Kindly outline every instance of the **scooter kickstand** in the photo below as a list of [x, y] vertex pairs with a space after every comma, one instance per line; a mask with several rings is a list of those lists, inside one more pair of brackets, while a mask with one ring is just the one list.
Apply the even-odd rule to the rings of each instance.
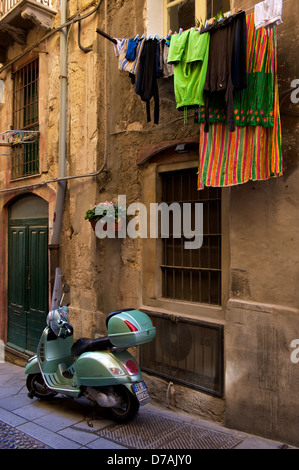
[[[88, 413], [89, 409], [87, 412], [85, 416], [86, 416], [87, 420], [87, 425], [92, 428], [93, 427], [93, 423], [91, 421], [96, 419], [96, 411], [97, 410], [93, 409], [90, 417], [88, 420]], [[94, 406], [93, 407], [94, 409]]]

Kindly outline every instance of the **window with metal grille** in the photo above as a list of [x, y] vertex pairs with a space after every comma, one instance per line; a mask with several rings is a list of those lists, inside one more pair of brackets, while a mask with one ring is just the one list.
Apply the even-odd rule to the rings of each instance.
[[[13, 74], [14, 83], [13, 100], [13, 127], [16, 130], [31, 131], [38, 131], [39, 127], [38, 116], [38, 93], [39, 65], [38, 58], [20, 69]], [[39, 139], [31, 143], [22, 144], [22, 143], [14, 145], [12, 153], [12, 178], [17, 178], [32, 175], [39, 172]]]
[[162, 202], [169, 204], [176, 202], [182, 206], [183, 203], [191, 203], [191, 218], [194, 222], [195, 203], [203, 203], [203, 245], [197, 249], [185, 249], [184, 245], [187, 240], [185, 237], [175, 238], [171, 230], [172, 224], [170, 219], [170, 229], [168, 238], [162, 238], [162, 295], [166, 298], [217, 305], [221, 305], [221, 188], [207, 188], [197, 192], [197, 173], [195, 168], [190, 169], [161, 173], [162, 185]]
[[142, 369], [146, 372], [151, 373], [171, 381], [197, 389], [216, 396], [223, 396], [223, 326], [195, 320], [191, 320], [177, 317], [173, 318], [164, 314], [158, 315], [148, 311], [146, 313], [151, 317], [153, 322], [156, 327], [156, 336], [153, 342], [145, 344], [140, 347], [140, 362]]

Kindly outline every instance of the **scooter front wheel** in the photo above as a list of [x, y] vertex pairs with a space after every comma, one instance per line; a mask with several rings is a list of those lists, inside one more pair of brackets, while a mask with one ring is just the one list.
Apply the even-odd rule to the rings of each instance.
[[139, 408], [139, 403], [136, 397], [123, 385], [119, 385], [114, 387], [114, 391], [117, 396], [121, 399], [121, 403], [119, 407], [114, 407], [110, 409], [111, 414], [113, 419], [118, 422], [125, 422], [130, 420], [134, 418], [138, 412]]
[[46, 385], [44, 381], [41, 373], [36, 373], [38, 374], [29, 374], [27, 378], [26, 385], [29, 392], [29, 395], [32, 399], [35, 395], [35, 397], [46, 400], [52, 399], [56, 394], [56, 393], [50, 390]]

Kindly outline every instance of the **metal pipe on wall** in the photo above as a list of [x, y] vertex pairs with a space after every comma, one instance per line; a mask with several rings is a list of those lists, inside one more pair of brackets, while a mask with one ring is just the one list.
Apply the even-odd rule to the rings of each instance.
[[[60, 85], [59, 108], [59, 159], [58, 166], [59, 178], [62, 178], [66, 176], [66, 156], [67, 122], [67, 27], [61, 28], [60, 37]], [[58, 181], [53, 222], [53, 229], [51, 239], [51, 245], [55, 245], [59, 244], [62, 225], [62, 221], [64, 209], [64, 204], [66, 185], [66, 180]], [[67, 0], [61, 0], [60, 6], [61, 24], [65, 24], [67, 19]]]

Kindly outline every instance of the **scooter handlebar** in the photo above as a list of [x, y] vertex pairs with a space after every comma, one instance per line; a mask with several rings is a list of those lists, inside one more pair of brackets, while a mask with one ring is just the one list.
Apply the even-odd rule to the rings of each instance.
[[72, 326], [69, 324], [67, 319], [68, 315], [68, 308], [69, 307], [65, 306], [58, 309], [50, 311], [47, 318], [47, 324], [51, 329], [57, 337], [64, 337], [68, 335], [72, 334]]
[[72, 333], [72, 328], [70, 324], [66, 321], [61, 320], [59, 323], [59, 331], [57, 335], [58, 337], [62, 337], [67, 335], [71, 335]]

